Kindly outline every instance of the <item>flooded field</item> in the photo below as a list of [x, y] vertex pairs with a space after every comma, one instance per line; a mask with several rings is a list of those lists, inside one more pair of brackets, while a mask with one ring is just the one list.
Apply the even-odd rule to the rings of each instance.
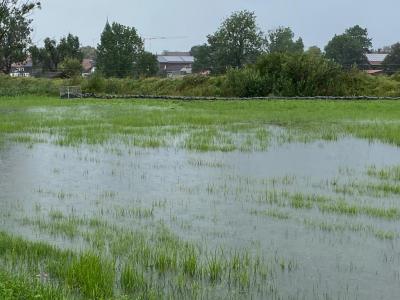
[[111, 101], [64, 102], [53, 99], [0, 99], [0, 296], [18, 295], [26, 299], [383, 299], [396, 299], [400, 293], [400, 120], [400, 102], [287, 102], [283, 101], [257, 102], [203, 102]]

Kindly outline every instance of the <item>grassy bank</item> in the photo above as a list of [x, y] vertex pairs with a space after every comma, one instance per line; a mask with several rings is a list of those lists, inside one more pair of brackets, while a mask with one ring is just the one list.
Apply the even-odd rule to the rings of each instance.
[[184, 78], [173, 79], [165, 78], [131, 79], [117, 79], [113, 78], [107, 79], [97, 76], [87, 79], [82, 78], [64, 79], [19, 78], [13, 78], [5, 76], [0, 76], [0, 96], [15, 96], [26, 95], [49, 96], [58, 96], [60, 86], [81, 86], [82, 92], [87, 93], [127, 95], [174, 95], [197, 96], [223, 96], [231, 93], [224, 87], [223, 89], [224, 77], [210, 77], [192, 76]]
[[[373, 77], [359, 72], [352, 73], [342, 76], [340, 85], [328, 91], [322, 90], [315, 90], [314, 83], [305, 81], [297, 91], [276, 90], [272, 92], [268, 90], [266, 81], [243, 71], [232, 71], [226, 76], [207, 77], [194, 75], [182, 78], [171, 79], [167, 78], [128, 79], [117, 79], [113, 78], [107, 79], [97, 76], [87, 79], [80, 78], [66, 79], [13, 78], [5, 76], [0, 76], [0, 96], [19, 96], [23, 95], [58, 96], [60, 86], [81, 86], [83, 92], [88, 93], [121, 95], [153, 95], [226, 97], [283, 96], [388, 96], [400, 96], [400, 81], [398, 75], [390, 77], [386, 76]], [[313, 91], [307, 92], [309, 86], [314, 87]], [[296, 78], [290, 81], [297, 82]]]

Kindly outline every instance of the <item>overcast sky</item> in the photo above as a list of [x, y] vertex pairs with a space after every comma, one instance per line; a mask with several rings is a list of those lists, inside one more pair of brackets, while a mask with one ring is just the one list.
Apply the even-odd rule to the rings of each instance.
[[107, 19], [127, 25], [136, 27], [140, 34], [144, 37], [184, 37], [179, 39], [156, 40], [146, 41], [146, 49], [155, 52], [160, 52], [164, 50], [189, 50], [193, 45], [205, 43], [207, 34], [215, 32], [222, 20], [235, 11], [245, 9], [256, 12], [259, 26], [265, 32], [280, 26], [290, 26], [297, 35], [302, 37], [306, 46], [318, 45], [323, 48], [335, 33], [341, 33], [347, 28], [356, 24], [367, 27], [375, 49], [400, 41], [400, 20], [399, 16], [400, 0], [244, 0], [64, 0], [42, 0], [42, 10], [33, 13], [34, 27], [33, 42], [40, 44], [45, 37], [59, 38], [67, 34], [72, 33], [79, 36], [82, 44], [96, 46]]

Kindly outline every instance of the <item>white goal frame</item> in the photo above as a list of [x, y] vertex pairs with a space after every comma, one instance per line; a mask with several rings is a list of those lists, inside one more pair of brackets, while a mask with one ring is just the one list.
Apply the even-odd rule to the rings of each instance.
[[80, 86], [61, 86], [59, 90], [61, 99], [69, 99], [82, 98], [82, 91]]

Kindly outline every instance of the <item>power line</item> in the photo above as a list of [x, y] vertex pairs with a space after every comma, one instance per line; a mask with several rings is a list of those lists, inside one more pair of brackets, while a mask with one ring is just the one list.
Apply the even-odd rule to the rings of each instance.
[[143, 37], [144, 43], [146, 43], [146, 41], [149, 41], [149, 46], [151, 52], [152, 49], [152, 41], [157, 40], [163, 40], [180, 39], [186, 39], [189, 37], [185, 36], [153, 36]]

